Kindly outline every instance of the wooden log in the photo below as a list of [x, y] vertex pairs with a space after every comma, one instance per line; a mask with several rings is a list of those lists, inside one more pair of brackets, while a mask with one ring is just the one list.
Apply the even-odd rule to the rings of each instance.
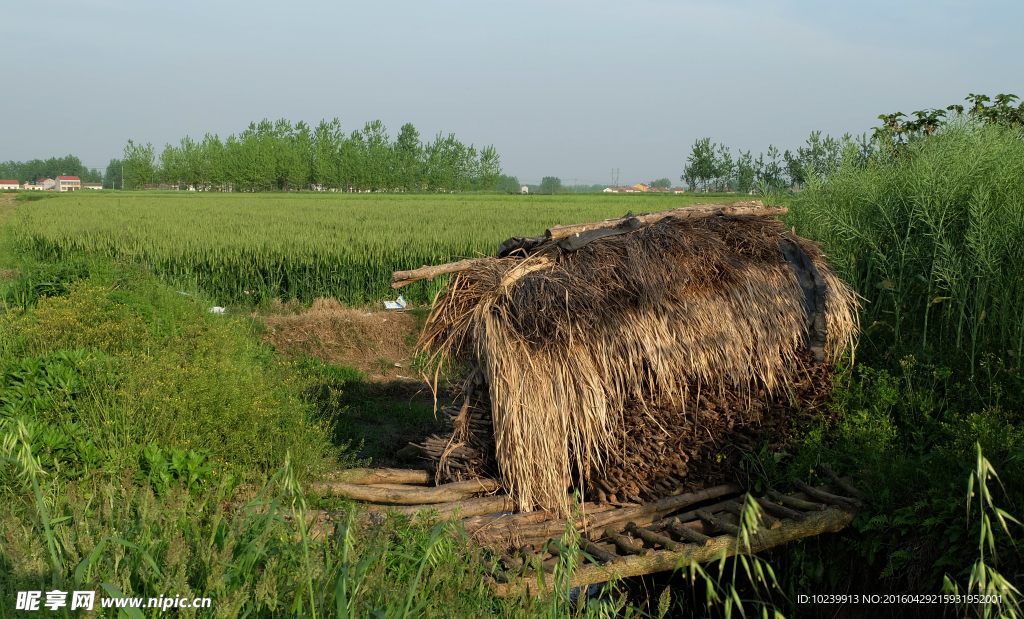
[[393, 282], [390, 287], [396, 289], [419, 280], [428, 279], [432, 279], [440, 275], [457, 272], [469, 269], [478, 264], [481, 264], [494, 259], [490, 257], [485, 257], [481, 258], [461, 260], [457, 262], [432, 266], [424, 266], [414, 270], [394, 272], [392, 276]]
[[639, 523], [661, 517], [676, 510], [692, 504], [729, 494], [740, 493], [744, 489], [736, 484], [724, 484], [694, 492], [670, 497], [638, 507], [616, 510], [597, 515], [592, 520], [592, 525], [596, 528], [602, 527], [612, 523], [632, 520]]
[[[775, 216], [785, 214], [788, 210], [784, 207], [764, 206], [761, 201], [749, 201], [745, 202], [730, 202], [703, 204], [699, 204], [635, 216], [645, 227], [668, 217], [673, 217], [684, 219], [709, 217], [719, 215], [751, 215], [760, 216], [771, 215]], [[603, 228], [614, 228], [628, 221], [628, 217], [589, 223], [565, 225], [557, 225], [547, 229], [545, 235], [552, 240], [558, 240], [591, 230]]]
[[712, 543], [712, 538], [706, 536], [702, 533], [685, 526], [679, 520], [666, 525], [668, 529], [682, 538], [688, 541], [701, 546], [706, 546]]
[[432, 520], [439, 522], [454, 519], [457, 515], [461, 518], [468, 518], [481, 515], [499, 513], [515, 509], [515, 502], [508, 495], [495, 495], [444, 503], [415, 505], [396, 507], [390, 507], [385, 511], [377, 510], [363, 511], [360, 516], [365, 520], [386, 519], [386, 513], [397, 513], [405, 515], [411, 518], [422, 512], [429, 512], [434, 514]]
[[795, 521], [802, 521], [806, 519], [806, 514], [796, 511], [760, 497], [754, 498], [766, 513], [767, 512], [779, 518], [788, 518]]
[[363, 485], [382, 484], [428, 484], [434, 481], [433, 476], [425, 470], [375, 468], [362, 468], [335, 471], [328, 476], [331, 480]]
[[826, 464], [822, 464], [818, 467], [825, 472], [833, 481], [838, 487], [848, 494], [861, 499], [867, 499], [867, 494], [847, 483], [842, 479]]
[[628, 554], [637, 555], [645, 555], [652, 554], [654, 551], [650, 549], [646, 549], [633, 543], [630, 539], [617, 533], [611, 529], [606, 529], [603, 534], [604, 537], [612, 541], [619, 549]]
[[[697, 519], [696, 510], [667, 517], [653, 523], [650, 528], [658, 528], [663, 526], [667, 526], [671, 523], [677, 521], [681, 523], [685, 523]], [[731, 501], [732, 500], [724, 501], [702, 508], [706, 511], [713, 514], [723, 511], [725, 504]]]
[[[526, 515], [514, 514], [516, 515], [498, 517], [498, 522], [481, 532], [476, 538], [483, 542], [494, 542], [506, 539], [514, 535], [523, 538], [531, 538], [542, 537], [564, 533], [570, 522], [566, 519], [546, 520], [533, 524], [519, 518]], [[591, 527], [593, 515], [617, 510], [613, 505], [596, 505], [589, 503], [584, 508], [581, 518], [573, 522], [572, 526], [578, 528]], [[507, 518], [507, 522], [502, 522]]]
[[861, 507], [862, 503], [859, 500], [850, 498], [837, 496], [810, 486], [797, 480], [794, 485], [810, 497], [831, 505], [846, 509], [855, 509]]
[[638, 527], [635, 523], [631, 522], [627, 526], [626, 530], [631, 534], [651, 544], [657, 544], [669, 550], [675, 550], [677, 545], [672, 539], [649, 530]]
[[483, 566], [487, 573], [494, 577], [495, 580], [500, 583], [508, 583], [511, 579], [508, 574], [488, 561], [481, 559], [481, 565]]
[[[623, 578], [673, 570], [689, 561], [704, 563], [717, 558], [721, 553], [731, 556], [741, 551], [738, 541], [733, 537], [721, 536], [714, 538], [708, 546], [686, 545], [675, 551], [660, 551], [648, 556], [635, 556], [623, 557], [616, 563], [604, 566], [592, 565], [582, 566], [571, 574], [567, 586], [574, 588], [605, 582], [614, 577]], [[759, 535], [750, 537], [750, 548], [743, 551], [754, 553], [792, 541], [828, 532], [837, 532], [848, 526], [856, 513], [852, 510], [835, 509], [809, 514], [807, 520], [800, 522], [791, 522], [774, 531], [764, 531]], [[493, 585], [492, 589], [497, 596], [505, 597], [522, 593], [535, 596], [553, 591], [555, 584], [553, 580], [538, 587], [537, 579], [519, 579], [510, 583]]]
[[[563, 534], [569, 525], [564, 520], [556, 520], [513, 528], [509, 527], [497, 527], [486, 530], [474, 536], [480, 543], [489, 543], [500, 542], [515, 536], [520, 538], [527, 539]], [[571, 524], [579, 530], [589, 525], [587, 520], [581, 519]]]
[[477, 479], [468, 481], [446, 484], [434, 487], [404, 489], [378, 488], [336, 481], [322, 482], [314, 482], [308, 485], [314, 490], [340, 495], [346, 495], [357, 500], [388, 504], [422, 504], [452, 502], [468, 498], [480, 492], [492, 492], [499, 489], [500, 485], [497, 481], [489, 479]]
[[697, 510], [697, 514], [700, 519], [706, 523], [719, 530], [730, 535], [739, 536], [740, 530], [738, 526], [728, 523], [704, 510]]
[[826, 509], [827, 504], [809, 502], [798, 498], [785, 495], [774, 490], [768, 490], [766, 494], [773, 500], [789, 506], [793, 508], [808, 511], [822, 511]]
[[585, 538], [581, 538], [581, 550], [588, 554], [600, 564], [609, 564], [619, 559], [620, 557], [599, 547]]
[[[741, 504], [732, 500], [731, 502], [726, 503], [724, 510], [735, 515], [736, 515], [742, 523], [743, 513], [746, 508], [745, 503]], [[776, 529], [780, 527], [781, 523], [778, 519], [767, 513], [763, 513], [759, 514], [759, 522], [770, 529]]]

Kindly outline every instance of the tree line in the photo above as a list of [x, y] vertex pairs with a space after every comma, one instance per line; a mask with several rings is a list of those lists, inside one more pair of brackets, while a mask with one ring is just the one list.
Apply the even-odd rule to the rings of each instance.
[[85, 167], [79, 158], [72, 155], [64, 157], [52, 157], [46, 160], [36, 159], [24, 162], [14, 161], [0, 162], [0, 179], [9, 180], [16, 180], [20, 183], [33, 182], [42, 178], [55, 178], [59, 176], [78, 176], [83, 182], [100, 183], [104, 180], [102, 173], [96, 169], [91, 170]]
[[114, 179], [123, 164], [123, 188], [138, 189], [157, 184], [200, 190], [264, 191], [313, 189], [343, 191], [441, 191], [494, 190], [502, 179], [500, 157], [492, 144], [478, 150], [474, 145], [465, 145], [452, 134], [438, 134], [433, 141], [423, 142], [419, 133], [411, 123], [404, 124], [392, 142], [382, 121], [367, 122], [364, 127], [345, 134], [338, 119], [322, 121], [316, 127], [283, 119], [250, 124], [246, 130], [223, 141], [215, 134], [206, 134], [200, 142], [185, 136], [177, 145], [167, 144], [159, 154], [151, 143], [138, 144], [129, 139], [122, 160], [111, 160], [107, 175]]

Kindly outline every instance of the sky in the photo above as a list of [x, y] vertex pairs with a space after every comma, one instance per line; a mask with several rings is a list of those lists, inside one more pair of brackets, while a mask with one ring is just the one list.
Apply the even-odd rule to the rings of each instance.
[[453, 133], [463, 142], [497, 147], [504, 171], [532, 184], [556, 175], [565, 183], [611, 183], [616, 168], [620, 185], [667, 177], [677, 182], [694, 141], [706, 137], [737, 150], [797, 149], [813, 130], [834, 136], [870, 132], [880, 114], [960, 104], [968, 93], [1024, 95], [1024, 2], [781, 1], [764, 2], [459, 0], [350, 2], [299, 0], [288, 2], [245, 1], [1, 0], [0, 63], [5, 67], [0, 85], [0, 161], [76, 155], [89, 167], [105, 168], [110, 159], [120, 157], [128, 139], [158, 146], [214, 132], [224, 138], [263, 118], [316, 123], [337, 117], [347, 132], [380, 118], [394, 138], [402, 124], [412, 122], [426, 140], [440, 132]]

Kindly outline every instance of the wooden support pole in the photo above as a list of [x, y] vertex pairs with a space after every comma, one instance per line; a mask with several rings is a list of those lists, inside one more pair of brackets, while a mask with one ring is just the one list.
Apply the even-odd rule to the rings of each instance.
[[[761, 201], [749, 201], [745, 202], [730, 202], [703, 204], [696, 204], [684, 207], [651, 213], [636, 215], [636, 219], [640, 220], [642, 226], [647, 226], [669, 217], [682, 219], [701, 218], [719, 215], [751, 215], [755, 216], [780, 215], [787, 213], [786, 207], [764, 206]], [[558, 240], [591, 230], [603, 228], [614, 228], [628, 221], [630, 217], [624, 217], [589, 223], [554, 226], [546, 230], [545, 234], [549, 239]]]
[[[787, 213], [787, 207], [765, 206], [759, 201], [701, 204], [634, 216], [645, 226], [669, 217], [685, 219], [709, 217], [719, 215], [727, 215], [778, 216]], [[391, 288], [396, 289], [416, 281], [434, 278], [441, 275], [467, 270], [495, 258], [484, 257], [480, 258], [467, 259], [452, 263], [430, 266], [423, 266], [417, 269], [393, 272]], [[550, 240], [560, 240], [588, 230], [616, 227], [631, 218], [619, 218], [590, 223], [553, 226], [544, 233]]]

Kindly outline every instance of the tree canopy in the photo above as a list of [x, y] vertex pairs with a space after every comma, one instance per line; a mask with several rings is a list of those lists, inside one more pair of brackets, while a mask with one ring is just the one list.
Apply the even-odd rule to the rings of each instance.
[[206, 134], [200, 142], [184, 136], [177, 145], [167, 144], [158, 155], [151, 143], [141, 145], [129, 140], [124, 152], [124, 185], [126, 189], [136, 189], [155, 183], [206, 190], [264, 191], [281, 190], [398, 191], [460, 191], [472, 189], [494, 190], [501, 179], [500, 158], [495, 148], [489, 145], [478, 150], [474, 145], [465, 145], [452, 134], [438, 134], [432, 141], [424, 142], [411, 122], [402, 126], [396, 138], [392, 141], [382, 121], [373, 121], [347, 134], [342, 131], [340, 120], [323, 120], [315, 127], [282, 119], [272, 122], [265, 119], [258, 123], [251, 123], [245, 130], [222, 141], [217, 135]]

